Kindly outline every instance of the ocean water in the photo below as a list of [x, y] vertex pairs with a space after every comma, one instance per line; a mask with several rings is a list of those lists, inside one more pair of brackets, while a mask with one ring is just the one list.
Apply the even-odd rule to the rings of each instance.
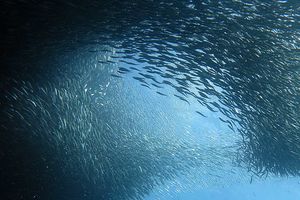
[[191, 199], [292, 199], [300, 199], [300, 105], [300, 2], [296, 1], [196, 0], [171, 1], [166, 0], [126, 1], [67, 0], [62, 2], [56, 1], [13, 0], [0, 2], [1, 11], [0, 86], [1, 91], [0, 138], [0, 199], [7, 199], [118, 200], [144, 199], [148, 200]]

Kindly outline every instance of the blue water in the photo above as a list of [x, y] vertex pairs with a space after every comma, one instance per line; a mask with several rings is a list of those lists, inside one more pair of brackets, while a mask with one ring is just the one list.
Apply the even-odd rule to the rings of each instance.
[[1, 46], [0, 103], [0, 181], [0, 199], [126, 200], [137, 199], [153, 200], [190, 199], [300, 199], [300, 117], [299, 113], [300, 89], [300, 45], [300, 5], [298, 1], [191, 0], [175, 1], [102, 1], [91, 0], [82, 2], [78, 0], [58, 1], [13, 1], [0, 2], [2, 23]]
[[206, 199], [229, 200], [240, 199], [252, 200], [275, 199], [285, 199], [290, 200], [299, 199], [300, 195], [299, 190], [299, 178], [285, 179], [286, 178], [281, 179], [275, 178], [277, 179], [259, 181], [258, 183], [237, 185], [232, 186], [214, 187], [207, 189], [201, 189], [193, 191], [179, 193], [175, 191], [171, 191], [169, 195], [157, 195], [153, 194], [146, 198], [148, 200], [152, 199], [171, 200], [187, 199], [191, 200]]

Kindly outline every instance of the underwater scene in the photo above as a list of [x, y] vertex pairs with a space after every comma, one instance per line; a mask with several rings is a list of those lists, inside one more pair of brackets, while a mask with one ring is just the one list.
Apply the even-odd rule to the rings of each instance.
[[300, 200], [300, 0], [93, 0], [1, 0], [0, 5], [1, 26], [0, 33], [0, 192], [0, 199], [7, 200], [217, 200]]

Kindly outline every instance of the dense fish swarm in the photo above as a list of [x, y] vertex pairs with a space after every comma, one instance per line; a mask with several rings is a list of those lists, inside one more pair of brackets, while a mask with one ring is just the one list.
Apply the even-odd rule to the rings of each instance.
[[[142, 132], [135, 123], [129, 123], [133, 119], [125, 118], [121, 109], [116, 108], [116, 112], [107, 105], [103, 105], [85, 89], [86, 83], [85, 79], [61, 79], [54, 83], [46, 82], [35, 84], [28, 81], [14, 81], [15, 86], [5, 93], [1, 103], [1, 147], [5, 150], [1, 156], [1, 181], [9, 190], [1, 194], [8, 199], [85, 199], [141, 199], [155, 187], [182, 175], [188, 175], [191, 168], [212, 166], [217, 164], [218, 160], [213, 161], [215, 149], [204, 149], [181, 138]], [[203, 161], [204, 156], [210, 157], [205, 165]]]
[[[53, 189], [53, 197], [59, 196], [60, 191], [64, 191], [67, 198], [75, 199], [74, 188], [78, 188], [78, 195], [96, 195], [91, 198], [113, 199], [140, 198], [154, 187], [158, 182], [172, 178], [176, 173], [185, 173], [189, 167], [199, 164], [201, 158], [198, 154], [202, 149], [171, 137], [151, 137], [151, 133], [139, 133], [140, 127], [136, 128], [128, 127], [118, 112], [110, 108], [98, 109], [97, 100], [86, 92], [82, 78], [96, 75], [83, 69], [75, 78], [69, 78], [70, 74], [59, 64], [54, 62], [58, 54], [66, 54], [84, 46], [90, 54], [105, 55], [98, 61], [99, 65], [114, 64], [119, 65], [118, 72], [113, 71], [112, 78], [126, 78], [131, 77], [142, 85], [153, 90], [163, 97], [168, 96], [166, 89], [174, 89], [174, 96], [188, 103], [191, 98], [212, 112], [221, 112], [227, 119], [220, 119], [243, 136], [236, 161], [259, 175], [270, 173], [284, 175], [300, 175], [300, 117], [299, 113], [300, 89], [299, 51], [300, 37], [299, 24], [300, 18], [299, 1], [246, 1], [238, 0], [170, 1], [105, 1], [105, 3], [94, 0], [87, 1], [69, 0], [61, 3], [57, 1], [43, 1], [38, 4], [34, 1], [15, 1], [0, 1], [0, 7], [4, 9], [0, 14], [4, 19], [1, 46], [1, 65], [8, 69], [1, 73], [1, 114], [1, 146], [5, 151], [0, 151], [1, 159], [1, 179], [6, 180], [2, 184], [11, 186], [7, 193], [19, 198], [18, 194], [33, 196], [35, 190], [40, 196], [47, 187], [43, 184], [48, 179], [48, 191]], [[58, 74], [64, 74], [65, 78], [55, 81], [46, 81], [41, 84], [37, 77]], [[112, 49], [104, 50], [98, 47], [102, 45], [113, 47], [113, 56], [105, 56]], [[36, 168], [40, 177], [25, 176], [27, 174], [34, 174]], [[25, 190], [16, 192], [12, 188], [22, 188]], [[130, 118], [131, 126], [135, 126], [134, 119]], [[59, 187], [70, 185], [71, 189]], [[28, 190], [29, 185], [37, 189]], [[17, 173], [6, 174], [9, 170]], [[74, 58], [78, 63], [82, 58]], [[202, 116], [201, 111], [195, 111]]]

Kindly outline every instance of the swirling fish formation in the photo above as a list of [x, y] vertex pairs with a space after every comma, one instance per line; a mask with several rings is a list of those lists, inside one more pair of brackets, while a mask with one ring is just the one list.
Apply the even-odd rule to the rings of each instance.
[[[255, 0], [251, 2], [237, 0], [227, 1], [186, 1], [107, 1], [103, 3], [93, 0], [84, 3], [76, 0], [59, 3], [55, 1], [43, 1], [40, 5], [29, 1], [23, 1], [17, 6], [16, 1], [1, 1], [4, 33], [2, 48], [9, 52], [1, 55], [1, 61], [8, 70], [1, 74], [1, 89], [5, 95], [1, 96], [1, 145], [6, 151], [1, 154], [1, 159], [8, 164], [2, 167], [1, 174], [12, 186], [20, 181], [20, 177], [25, 177], [26, 170], [41, 169], [48, 170], [47, 177], [28, 179], [28, 184], [33, 184], [40, 191], [44, 191], [38, 184], [49, 179], [49, 188], [54, 187], [60, 182], [73, 183], [79, 194], [87, 194], [89, 183], [97, 192], [95, 198], [112, 199], [140, 198], [151, 189], [160, 178], [166, 180], [172, 177], [175, 172], [184, 172], [200, 160], [196, 155], [187, 149], [192, 147], [179, 140], [168, 142], [169, 139], [155, 138], [134, 132], [125, 131], [118, 126], [121, 122], [115, 112], [95, 108], [95, 97], [86, 94], [85, 87], [86, 81], [76, 80], [92, 76], [101, 76], [82, 70], [73, 77], [61, 65], [45, 64], [52, 58], [83, 46], [90, 54], [103, 56], [98, 61], [99, 66], [118, 65], [119, 70], [110, 72], [113, 78], [131, 77], [142, 85], [155, 91], [163, 97], [168, 96], [166, 89], [171, 88], [175, 90], [173, 96], [188, 103], [190, 98], [195, 99], [199, 104], [213, 112], [221, 112], [228, 119], [221, 119], [233, 129], [237, 129], [242, 139], [237, 157], [240, 164], [257, 174], [300, 175], [300, 123], [299, 106], [300, 96], [299, 43], [300, 33], [299, 29], [300, 13], [298, 1], [272, 1], [268, 2]], [[41, 85], [32, 84], [40, 77], [59, 73], [67, 77], [56, 81], [46, 81]], [[7, 167], [23, 174], [16, 174], [14, 178], [4, 175]], [[184, 167], [177, 160], [191, 158]], [[33, 162], [25, 158], [39, 158], [39, 162]], [[98, 48], [104, 45], [114, 48], [108, 49]], [[173, 156], [174, 151], [179, 153], [179, 157]], [[41, 150], [32, 152], [32, 148]], [[53, 175], [61, 173], [61, 177]], [[195, 111], [202, 116], [201, 111]], [[15, 152], [8, 150], [15, 148]]]
[[213, 148], [203, 148], [186, 140], [182, 137], [165, 134], [152, 134], [139, 127], [137, 119], [131, 118], [128, 110], [122, 111], [122, 105], [116, 103], [113, 96], [109, 98], [110, 104], [104, 101], [100, 102], [98, 98], [102, 94], [100, 90], [98, 97], [90, 93], [86, 88], [87, 83], [85, 77], [86, 73], [92, 73], [87, 69], [79, 78], [73, 79], [68, 74], [63, 78], [57, 78], [53, 82], [34, 83], [27, 81], [13, 81], [15, 85], [5, 92], [1, 104], [1, 130], [2, 136], [1, 147], [5, 150], [1, 156], [1, 163], [5, 163], [1, 171], [2, 181], [9, 189], [3, 196], [9, 199], [28, 199], [32, 198], [45, 199], [141, 199], [151, 192], [154, 188], [178, 177], [191, 174], [191, 168], [218, 168], [220, 164], [218, 158], [223, 152]]

